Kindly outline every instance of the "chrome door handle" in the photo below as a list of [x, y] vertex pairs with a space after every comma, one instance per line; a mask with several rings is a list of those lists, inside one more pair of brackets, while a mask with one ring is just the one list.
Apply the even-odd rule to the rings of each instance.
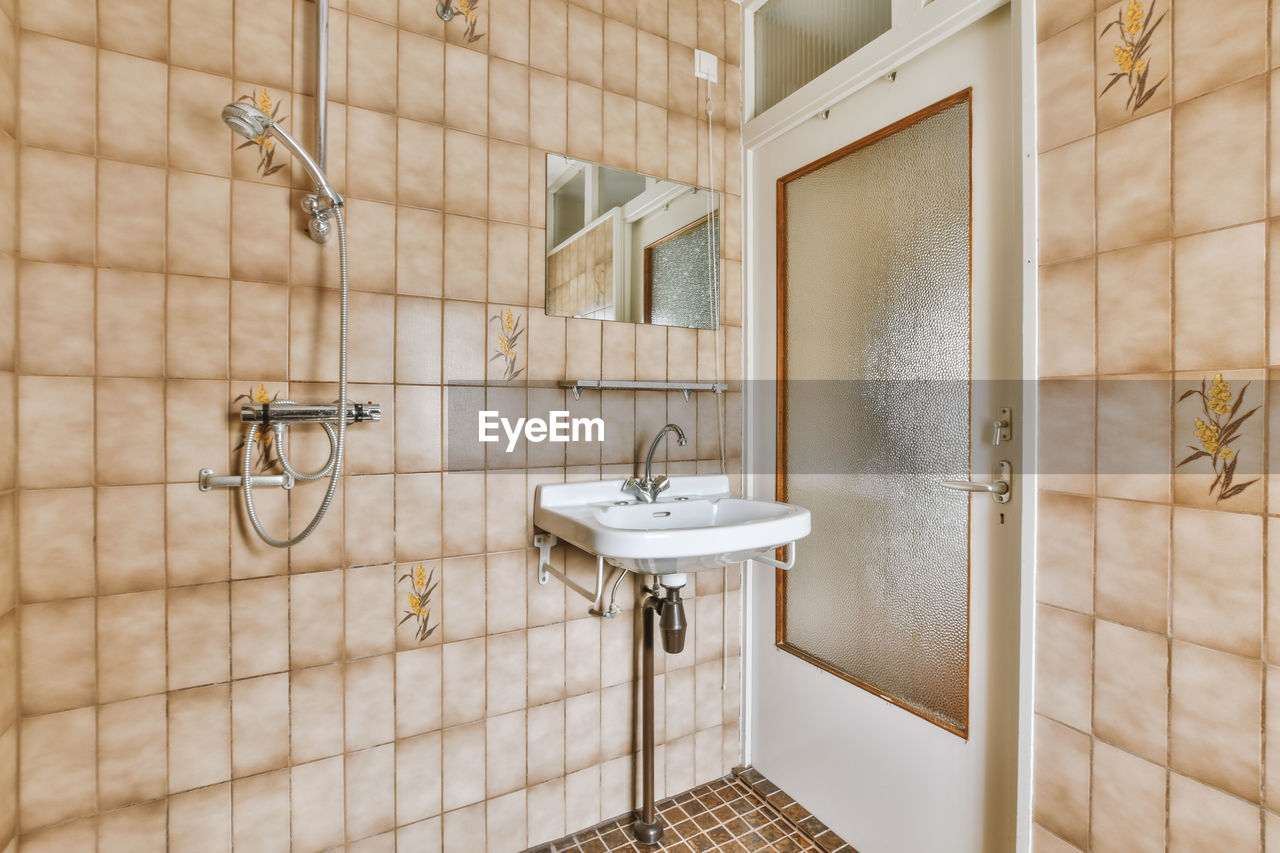
[[993, 483], [982, 483], [973, 481], [957, 480], [943, 480], [940, 484], [945, 488], [958, 491], [975, 492], [984, 492], [999, 495], [1005, 495], [1008, 491], [1008, 483], [1003, 481], [997, 481]]
[[1011, 463], [1003, 459], [999, 464], [994, 482], [990, 483], [983, 483], [966, 480], [940, 480], [940, 485], [945, 488], [958, 491], [989, 493], [997, 503], [1008, 503], [1011, 498], [1011, 486], [1010, 481], [1012, 473]]

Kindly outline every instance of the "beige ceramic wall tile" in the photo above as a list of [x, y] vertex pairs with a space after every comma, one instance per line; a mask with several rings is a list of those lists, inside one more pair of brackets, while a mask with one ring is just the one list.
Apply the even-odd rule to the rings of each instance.
[[1169, 813], [1169, 851], [1189, 851], [1205, 847], [1218, 847], [1242, 851], [1261, 851], [1261, 810], [1244, 801], [1173, 772], [1170, 776]]
[[1221, 370], [1225, 368], [1254, 366], [1262, 363], [1265, 308], [1264, 278], [1265, 226], [1260, 223], [1176, 240], [1174, 248], [1174, 302], [1175, 366], [1179, 369]]
[[94, 370], [93, 303], [93, 272], [91, 268], [50, 264], [24, 263], [18, 269], [19, 309], [17, 319], [20, 346], [18, 351], [19, 365], [22, 372], [32, 374], [91, 375]]
[[1096, 607], [1098, 616], [1124, 625], [1164, 634], [1167, 629], [1170, 547], [1170, 509], [1165, 506], [1135, 502], [1103, 500], [1098, 514], [1097, 547]]
[[93, 813], [96, 807], [96, 709], [90, 707], [41, 716], [29, 717], [22, 722], [20, 736], [20, 762], [19, 817], [21, 828], [34, 828]]
[[29, 490], [18, 494], [17, 531], [19, 535], [18, 556], [18, 587], [22, 601], [47, 601], [94, 595], [95, 590], [93, 545], [95, 534], [93, 494], [90, 488], [50, 490]]
[[567, 4], [562, 0], [531, 0], [529, 16], [529, 60], [531, 66], [548, 73], [563, 76], [567, 71]]
[[21, 704], [24, 715], [42, 714], [93, 705], [96, 694], [96, 668], [94, 656], [85, 652], [95, 647], [94, 631], [95, 601], [83, 598], [59, 602], [26, 605], [20, 613], [20, 675], [23, 691]]
[[1090, 0], [1039, 0], [1036, 5], [1037, 39], [1041, 41], [1070, 25], [1082, 20], [1092, 13], [1093, 6]]
[[348, 95], [351, 105], [390, 111], [396, 109], [397, 60], [396, 53], [398, 36], [395, 28], [363, 17], [351, 16], [348, 20], [348, 46], [347, 75]]
[[20, 157], [20, 177], [23, 189], [19, 197], [20, 248], [24, 259], [74, 263], [92, 263], [94, 258], [95, 164], [94, 158], [33, 148], [23, 148]]
[[303, 846], [309, 849], [321, 849], [342, 843], [345, 836], [345, 813], [344, 762], [341, 755], [293, 767], [291, 771], [291, 798], [292, 842], [294, 846]]
[[488, 130], [490, 138], [504, 139], [521, 144], [528, 141], [529, 131], [529, 68], [491, 57], [489, 70], [490, 84], [490, 97], [488, 105]]
[[97, 263], [102, 266], [153, 271], [162, 271], [165, 265], [165, 243], [166, 177], [163, 169], [147, 166], [137, 166], [101, 160], [98, 169]]
[[1175, 233], [1184, 234], [1256, 220], [1263, 216], [1266, 202], [1265, 147], [1266, 77], [1257, 77], [1177, 106], [1173, 112], [1174, 159], [1173, 164]]
[[97, 517], [102, 526], [97, 535], [97, 589], [101, 595], [163, 588], [165, 580], [164, 518], [165, 506], [164, 487], [159, 485], [99, 488], [98, 492]]
[[107, 0], [98, 5], [97, 15], [99, 43], [101, 47], [155, 59], [164, 60], [168, 51], [168, 4], [159, 0]]
[[1039, 528], [1042, 532], [1037, 548], [1037, 597], [1039, 601], [1084, 613], [1093, 611], [1093, 574], [1094, 502], [1089, 498], [1045, 492], [1040, 495]]
[[1091, 258], [1041, 267], [1038, 306], [1040, 311], [1038, 353], [1041, 376], [1087, 375], [1094, 373], [1095, 261]]
[[1169, 498], [1169, 477], [1172, 461], [1169, 413], [1173, 400], [1174, 385], [1167, 375], [1149, 375], [1110, 377], [1099, 382], [1097, 397], [1097, 490], [1100, 495], [1166, 502]]
[[380, 655], [349, 663], [345, 671], [345, 692], [344, 709], [345, 747], [348, 752], [391, 741], [394, 736], [394, 659], [389, 655]]
[[1163, 767], [1145, 761], [1102, 743], [1094, 746], [1090, 848], [1101, 853], [1120, 853], [1125, 850], [1134, 853], [1158, 853], [1165, 850], [1166, 822], [1166, 772]]
[[576, 5], [570, 5], [568, 9], [568, 41], [572, 47], [568, 54], [568, 75], [570, 79], [598, 88], [602, 86], [603, 68], [603, 17], [598, 14]]
[[256, 80], [272, 86], [289, 88], [292, 76], [292, 7], [286, 0], [237, 0], [234, 9], [234, 71], [237, 78], [244, 80]]
[[399, 34], [398, 51], [398, 107], [397, 112], [400, 117], [423, 121], [442, 122], [444, 115], [444, 93], [440, 86], [422, 85], [422, 80], [443, 80], [444, 66], [444, 45], [439, 41], [401, 30]]
[[1172, 302], [1171, 243], [1163, 242], [1100, 255], [1097, 260], [1098, 312], [1098, 368], [1101, 373], [1137, 372], [1147, 370], [1167, 370], [1171, 365], [1171, 341], [1169, 323]]
[[163, 797], [167, 792], [167, 700], [162, 694], [101, 706], [98, 716], [98, 793], [100, 806], [103, 810]]
[[622, 21], [607, 18], [604, 23], [604, 54], [603, 85], [606, 90], [628, 97], [636, 96], [637, 74], [637, 32], [633, 26]]
[[166, 686], [165, 622], [166, 614], [164, 592], [153, 591], [99, 598], [97, 611], [98, 701], [103, 703], [163, 692]]
[[1094, 731], [1099, 738], [1161, 765], [1167, 761], [1168, 704], [1169, 698], [1168, 669], [1169, 659], [1168, 642], [1164, 637], [1098, 619], [1095, 632], [1094, 707]]
[[100, 270], [97, 276], [97, 370], [101, 376], [161, 376], [163, 371], [164, 318], [164, 277], [157, 275]]
[[486, 652], [483, 637], [459, 642], [444, 644], [442, 651], [442, 673], [445, 684], [449, 686], [442, 699], [443, 724], [446, 728], [480, 720], [485, 714], [485, 666]]
[[31, 145], [87, 154], [94, 153], [95, 130], [94, 91], [96, 51], [91, 47], [26, 31], [20, 41], [22, 86], [19, 100], [23, 143]]
[[1040, 782], [1042, 796], [1037, 796], [1034, 805], [1034, 819], [1057, 835], [1083, 847], [1087, 842], [1089, 829], [1090, 745], [1088, 736], [1048, 719], [1036, 717], [1035, 776]]
[[1173, 632], [1176, 637], [1228, 652], [1256, 658], [1261, 651], [1261, 618], [1258, 605], [1261, 596], [1262, 526], [1259, 517], [1176, 507], [1173, 519], [1172, 604]]
[[1098, 249], [1102, 251], [1169, 238], [1170, 230], [1170, 174], [1169, 157], [1171, 133], [1170, 111], [1163, 111], [1102, 133], [1097, 137], [1098, 227]]
[[1177, 19], [1174, 36], [1174, 61], [1176, 65], [1175, 94], [1178, 102], [1235, 82], [1264, 70], [1266, 66], [1267, 34], [1267, 3], [1262, 0], [1233, 0], [1211, 7], [1183, 1], [1176, 4]]
[[394, 850], [394, 844], [373, 843], [379, 839], [369, 838], [376, 833], [393, 829], [396, 823], [394, 813], [395, 800], [394, 747], [391, 743], [349, 755], [345, 765], [347, 832], [349, 838], [366, 838], [363, 843], [348, 846], [348, 850], [366, 850], [370, 853], [381, 850]]
[[1262, 668], [1260, 663], [1175, 641], [1172, 648], [1170, 703], [1170, 765], [1174, 770], [1250, 800], [1258, 801], [1261, 786]]
[[220, 118], [220, 108], [240, 93], [233, 94], [233, 82], [229, 77], [171, 67], [168, 86], [169, 102], [168, 155], [171, 167], [208, 174], [227, 176], [231, 171], [232, 138]]
[[529, 53], [530, 9], [528, 0], [499, 0], [490, 10], [489, 40], [490, 54], [522, 65], [528, 63]]
[[1094, 78], [1091, 61], [1094, 50], [1092, 21], [1087, 19], [1039, 43], [1037, 50], [1037, 77], [1040, 82], [1037, 137], [1039, 150], [1046, 151], [1090, 134], [1094, 131]]
[[231, 774], [230, 685], [220, 684], [169, 694], [168, 733], [169, 789], [171, 793], [203, 787], [229, 779]]
[[488, 78], [488, 60], [484, 54], [454, 45], [447, 45], [445, 55], [445, 72], [450, 78], [467, 80], [467, 85], [455, 88], [445, 88], [445, 123], [449, 126], [473, 133], [482, 134], [487, 132], [488, 98], [489, 87]]
[[[17, 469], [18, 485], [31, 488], [66, 487], [89, 484], [92, 480], [92, 445], [83, 439], [93, 429], [93, 383], [91, 379], [76, 377], [37, 377], [23, 376], [18, 381], [18, 442], [23, 451], [19, 456]], [[59, 466], [50, 466], [44, 461], [55, 456], [60, 459]]]
[[1039, 422], [1039, 472], [1041, 488], [1091, 495], [1095, 490], [1094, 455], [1095, 444], [1094, 433], [1096, 382], [1081, 380], [1049, 380], [1040, 382], [1042, 416]]
[[233, 844], [238, 847], [260, 844], [265, 848], [277, 847], [283, 849], [289, 845], [290, 821], [290, 774], [287, 769], [237, 780], [232, 784]]
[[1038, 161], [1040, 186], [1038, 222], [1041, 264], [1070, 259], [1091, 253], [1094, 248], [1094, 140], [1090, 138], [1056, 149], [1041, 156]]

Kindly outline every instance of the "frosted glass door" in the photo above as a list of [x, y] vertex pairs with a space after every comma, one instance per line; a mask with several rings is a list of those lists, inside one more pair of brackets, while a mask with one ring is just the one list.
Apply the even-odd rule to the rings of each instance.
[[778, 645], [963, 737], [969, 729], [969, 500], [938, 486], [941, 479], [970, 479], [970, 101], [966, 91], [779, 179], [779, 497], [811, 509], [814, 532], [802, 543], [797, 570], [778, 574]]

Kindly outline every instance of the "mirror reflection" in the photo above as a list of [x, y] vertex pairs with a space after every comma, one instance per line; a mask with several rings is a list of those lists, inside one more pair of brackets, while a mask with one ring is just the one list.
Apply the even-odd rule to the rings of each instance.
[[710, 329], [717, 328], [719, 315], [720, 195], [707, 189], [602, 166], [551, 153], [547, 156], [546, 217], [547, 223], [546, 312], [551, 315]]

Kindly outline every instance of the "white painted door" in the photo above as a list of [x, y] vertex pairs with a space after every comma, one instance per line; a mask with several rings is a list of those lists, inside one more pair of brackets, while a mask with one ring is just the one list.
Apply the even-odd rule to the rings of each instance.
[[[749, 761], [863, 853], [997, 853], [1014, 850], [1017, 799], [1019, 587], [1022, 539], [1024, 416], [1020, 382], [1022, 345], [1020, 156], [1019, 73], [1007, 6], [973, 23], [897, 68], [896, 79], [875, 81], [833, 107], [826, 118], [816, 117], [749, 152], [749, 376], [764, 380], [776, 377], [778, 180], [966, 89], [971, 90], [970, 355], [969, 455], [971, 480], [989, 482], [1000, 459], [1013, 463], [1013, 500], [1001, 505], [985, 494], [952, 493], [954, 500], [968, 502], [968, 599], [967, 720], [950, 730], [777, 646], [775, 572], [753, 564], [748, 585], [745, 749]], [[748, 489], [767, 498], [775, 494], [776, 395], [767, 382], [749, 388]], [[993, 448], [991, 428], [1002, 406], [1013, 409], [1012, 438]], [[822, 552], [818, 512], [813, 535], [800, 545], [796, 574], [806, 571], [805, 553]], [[813, 424], [815, 439], [831, 425]]]

